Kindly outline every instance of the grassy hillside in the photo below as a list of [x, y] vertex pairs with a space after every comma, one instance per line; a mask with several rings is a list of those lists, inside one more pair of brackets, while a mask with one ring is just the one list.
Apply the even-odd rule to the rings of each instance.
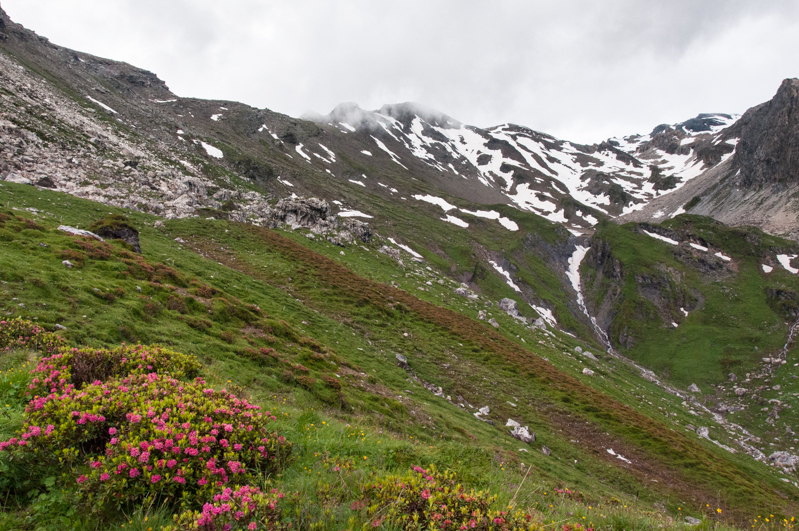
[[[595, 275], [587, 271], [598, 264], [589, 259], [584, 267], [589, 305], [594, 310], [611, 304], [609, 328], [612, 341], [623, 353], [650, 368], [659, 376], [684, 389], [695, 382], [702, 391], [701, 400], [709, 406], [726, 403], [738, 407], [729, 417], [768, 441], [792, 442], [791, 427], [797, 420], [792, 408], [781, 409], [776, 423], [766, 424], [769, 399], [789, 397], [796, 391], [796, 344], [789, 344], [787, 363], [774, 365], [762, 360], [779, 357], [797, 315], [795, 308], [799, 279], [778, 262], [777, 255], [795, 255], [796, 243], [765, 234], [754, 228], [731, 228], [701, 216], [681, 215], [658, 226], [629, 224], [624, 226], [604, 225], [594, 237], [594, 249], [610, 249]], [[645, 231], [659, 233], [681, 244], [677, 246], [648, 235]], [[606, 265], [616, 263], [621, 275], [614, 279]], [[743, 397], [732, 392], [737, 387], [748, 389]]]
[[[293, 460], [283, 473], [263, 480], [297, 496], [284, 514], [299, 527], [343, 527], [369, 521], [357, 508], [368, 481], [406, 472], [412, 464], [456, 471], [464, 482], [498, 495], [500, 506], [515, 496], [514, 506], [531, 512], [537, 525], [587, 522], [606, 529], [671, 525], [685, 514], [741, 524], [758, 513], [790, 516], [796, 491], [747, 457], [729, 454], [681, 428], [696, 419], [673, 398], [620, 365], [580, 358], [573, 348], [584, 343], [568, 336], [525, 328], [496, 308], [451, 294], [455, 283], [423, 265], [407, 261], [404, 267], [375, 250], [378, 244], [342, 248], [302, 236], [217, 220], [177, 219], [156, 230], [153, 218], [22, 185], [4, 184], [0, 189], [3, 210], [0, 278], [6, 318], [20, 316], [52, 329], [56, 323], [66, 328], [57, 333], [71, 344], [111, 348], [123, 342], [159, 343], [196, 357], [210, 386], [231, 389], [274, 412], [277, 426], [294, 445]], [[67, 517], [71, 499], [58, 499], [55, 491], [74, 488], [73, 469], [64, 476], [31, 477], [7, 492], [4, 526], [48, 527], [56, 514]], [[38, 354], [23, 348], [3, 355], [4, 438], [10, 437], [22, 424], [25, 399], [19, 392]], [[60, 224], [84, 227], [110, 213], [124, 213], [141, 232], [141, 257], [118, 241], [101, 243], [54, 230]], [[135, 504], [91, 518], [122, 524], [122, 510], [140, 525], [148, 510]], [[511, 438], [504, 425], [508, 417], [530, 426], [537, 439], [529, 445]], [[497, 331], [473, 318], [484, 307], [501, 323]], [[166, 521], [175, 507], [155, 504], [148, 513]], [[492, 425], [477, 419], [473, 413], [487, 404]], [[396, 353], [407, 357], [409, 369], [397, 366]], [[395, 282], [402, 290], [357, 274]], [[593, 377], [581, 373], [586, 366], [596, 371]], [[424, 386], [443, 389], [437, 397]], [[614, 458], [608, 448], [632, 462]], [[343, 479], [342, 465], [353, 471]]]

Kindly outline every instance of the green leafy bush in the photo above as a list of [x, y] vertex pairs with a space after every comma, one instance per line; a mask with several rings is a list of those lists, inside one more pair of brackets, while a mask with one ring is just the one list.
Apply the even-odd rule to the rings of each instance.
[[437, 471], [433, 466], [428, 470], [414, 465], [413, 473], [402, 476], [390, 476], [367, 487], [364, 500], [368, 517], [374, 527], [383, 525], [409, 531], [418, 529], [458, 531], [473, 530], [524, 530], [541, 529], [539, 523], [534, 521], [532, 515], [519, 511], [511, 512], [492, 509], [497, 496], [490, 496], [484, 492], [466, 491], [462, 485], [456, 483], [454, 473]]
[[46, 330], [33, 322], [17, 318], [7, 321], [0, 321], [0, 352], [26, 347], [32, 349], [45, 353], [51, 353], [66, 345], [64, 339]]
[[195, 504], [209, 499], [226, 486], [247, 484], [259, 473], [277, 472], [288, 462], [292, 445], [280, 434], [269, 429], [274, 416], [226, 391], [219, 392], [206, 388], [201, 378], [187, 384], [171, 377], [150, 373], [88, 384], [79, 390], [69, 383], [61, 393], [33, 399], [26, 410], [27, 418], [19, 437], [0, 443], [0, 450], [11, 450], [14, 458], [35, 460], [38, 466], [71, 466], [82, 495], [96, 510], [109, 503], [117, 505], [141, 501], [150, 496], [162, 496]]

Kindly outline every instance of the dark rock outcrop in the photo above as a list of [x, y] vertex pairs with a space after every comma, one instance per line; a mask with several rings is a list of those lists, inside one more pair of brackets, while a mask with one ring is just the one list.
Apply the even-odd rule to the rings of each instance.
[[141, 253], [138, 231], [134, 228], [126, 217], [118, 214], [109, 215], [109, 216], [90, 225], [89, 230], [105, 239], [119, 239], [124, 241], [130, 245], [136, 253]]
[[733, 158], [733, 169], [740, 172], [736, 180], [743, 187], [759, 187], [773, 183], [796, 184], [799, 179], [799, 79], [785, 79], [773, 99], [746, 112], [740, 120], [741, 136]]

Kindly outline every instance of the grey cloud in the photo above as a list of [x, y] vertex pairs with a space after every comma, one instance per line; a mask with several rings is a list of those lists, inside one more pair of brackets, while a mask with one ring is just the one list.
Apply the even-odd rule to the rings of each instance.
[[310, 110], [326, 114], [341, 102], [356, 101], [363, 109], [377, 109], [389, 102], [416, 101], [471, 124], [484, 126], [512, 122], [580, 141], [594, 141], [613, 134], [647, 132], [658, 123], [682, 120], [704, 111], [739, 112], [772, 96], [782, 78], [798, 75], [799, 3], [791, 0], [752, 3], [744, 0], [599, 1], [459, 0], [384, 2], [365, 0], [260, 2], [256, 0], [211, 1], [207, 0], [3, 0], [3, 6], [12, 17], [58, 43], [154, 70], [180, 95], [236, 100], [298, 116]]

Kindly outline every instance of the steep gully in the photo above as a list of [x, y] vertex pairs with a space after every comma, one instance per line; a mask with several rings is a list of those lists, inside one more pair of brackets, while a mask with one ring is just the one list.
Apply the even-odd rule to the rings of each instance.
[[[667, 392], [683, 400], [683, 405], [688, 408], [688, 402], [695, 408], [710, 415], [717, 424], [725, 430], [744, 452], [759, 461], [765, 461], [767, 457], [765, 453], [748, 442], [758, 439], [741, 426], [727, 420], [702, 404], [694, 397], [660, 380], [654, 373], [619, 353], [614, 349], [606, 331], [599, 326], [595, 317], [591, 316], [586, 306], [581, 287], [580, 266], [590, 247], [578, 245], [568, 261], [569, 267], [567, 275], [576, 293], [578, 306], [588, 318], [592, 324], [597, 337], [603, 344], [608, 354], [615, 359], [640, 372], [642, 377], [658, 386]], [[779, 359], [784, 360], [799, 328], [799, 320], [790, 329], [788, 340], [779, 354]], [[726, 450], [736, 454], [735, 450], [709, 438], [706, 429], [699, 428], [696, 433]], [[773, 371], [771, 363], [768, 370]]]

